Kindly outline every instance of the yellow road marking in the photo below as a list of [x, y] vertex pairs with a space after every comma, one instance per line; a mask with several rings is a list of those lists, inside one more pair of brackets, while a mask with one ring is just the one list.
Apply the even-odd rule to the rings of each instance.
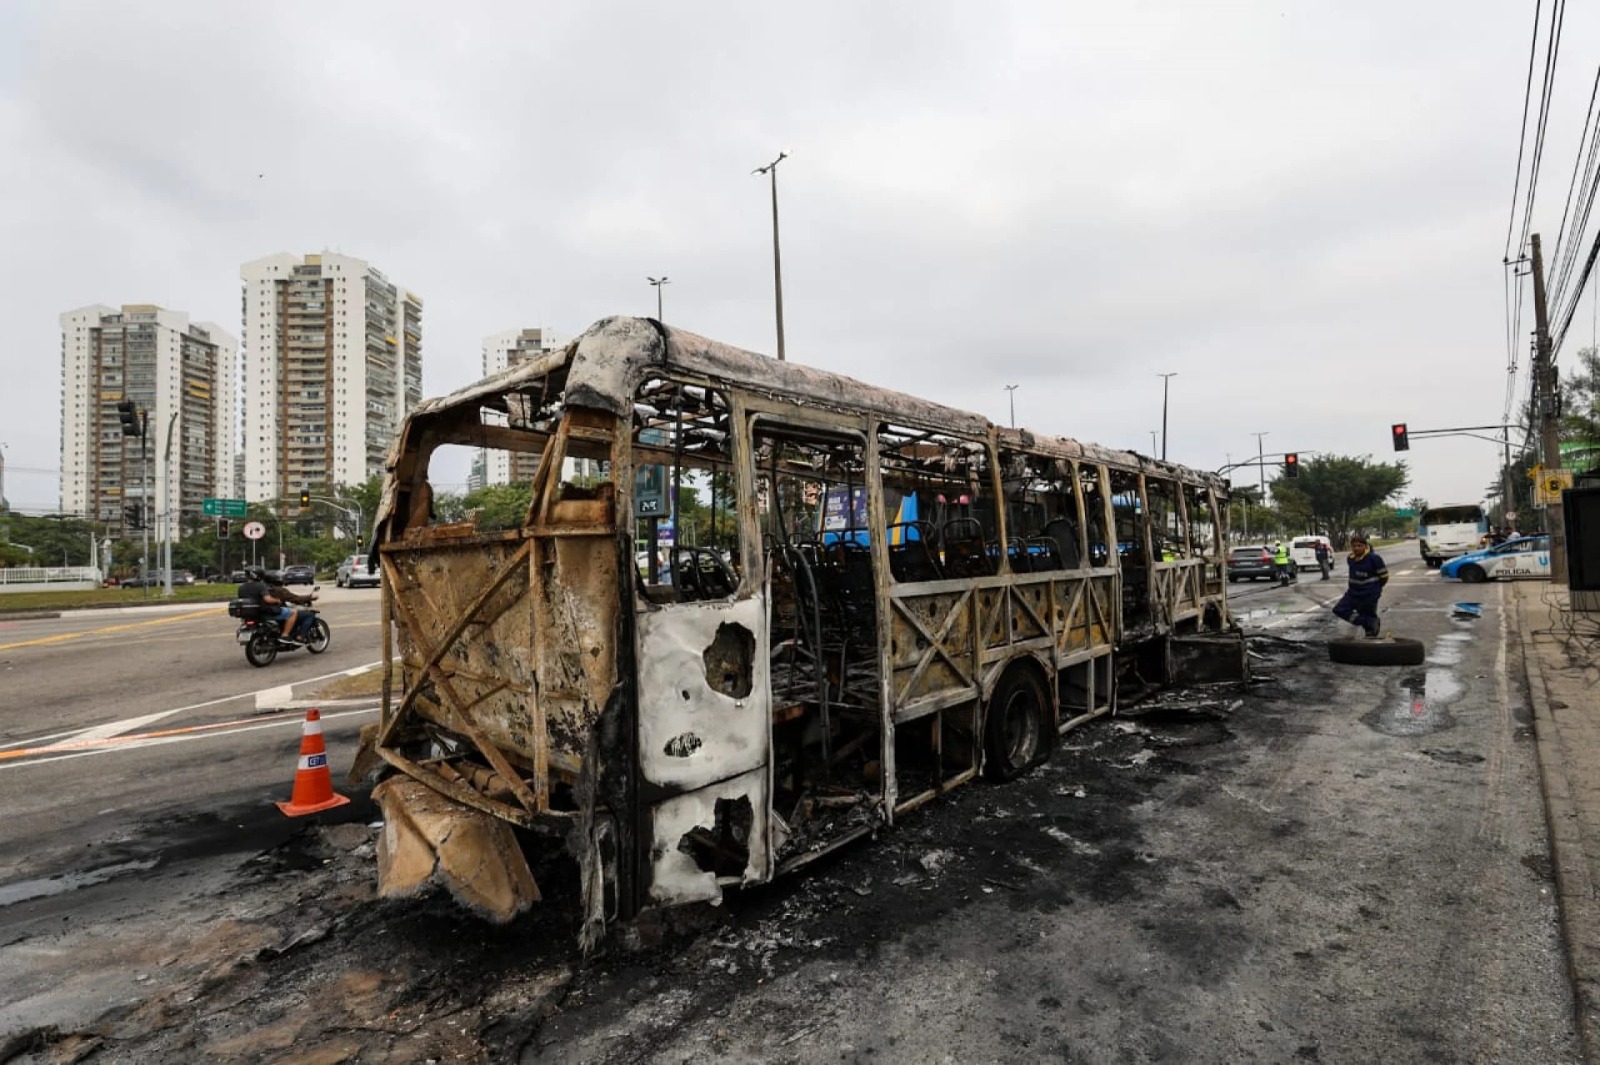
[[89, 629], [78, 632], [65, 633], [7, 644], [0, 644], [0, 651], [26, 647], [50, 645], [92, 636], [162, 625], [216, 614], [221, 612], [226, 608], [218, 606], [164, 618]]

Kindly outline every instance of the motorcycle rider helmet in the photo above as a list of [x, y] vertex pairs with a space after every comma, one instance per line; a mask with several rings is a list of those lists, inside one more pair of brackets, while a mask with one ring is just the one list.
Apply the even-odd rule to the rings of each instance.
[[265, 579], [266, 573], [265, 569], [260, 566], [250, 566], [245, 569], [245, 574], [248, 579], [255, 581], [261, 581]]

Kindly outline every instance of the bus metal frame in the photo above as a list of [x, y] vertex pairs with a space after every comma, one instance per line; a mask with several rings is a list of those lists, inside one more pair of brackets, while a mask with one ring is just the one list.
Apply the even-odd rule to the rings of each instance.
[[[459, 898], [505, 920], [539, 897], [508, 826], [540, 832], [576, 857], [583, 878], [584, 944], [596, 943], [608, 922], [651, 908], [718, 899], [728, 885], [760, 883], [876, 829], [982, 772], [991, 700], [1002, 685], [1047, 692], [1049, 737], [1116, 708], [1118, 689], [1243, 676], [1246, 656], [1225, 602], [1226, 481], [1132, 453], [992, 425], [984, 418], [794, 363], [778, 362], [645, 319], [611, 318], [563, 348], [415, 409], [391, 451], [373, 550], [383, 569], [383, 716], [366, 734], [358, 771], [384, 763], [391, 778], [374, 790], [396, 832], [386, 832], [380, 874], [410, 851], [430, 853], [417, 867], [446, 880]], [[860, 441], [869, 530], [887, 530], [884, 471], [888, 453], [925, 457], [956, 440], [995, 509], [992, 574], [896, 580], [888, 535], [869, 535], [873, 648], [840, 651], [876, 691], [876, 751], [870, 707], [832, 699], [850, 685], [842, 659], [836, 679], [818, 666], [820, 696], [775, 703], [772, 673], [776, 654], [774, 629], [775, 571], [786, 554], [763, 542], [760, 480], [775, 494], [779, 472], [756, 469], [756, 436], [789, 433]], [[641, 466], [685, 460], [682, 413], [673, 452], [640, 440], [639, 390], [647, 380], [667, 381], [708, 408], [713, 394], [725, 404], [724, 448], [737, 495], [738, 586], [732, 595], [687, 603], [646, 584], [635, 563], [634, 483]], [[535, 461], [527, 519], [515, 530], [480, 533], [472, 523], [433, 524], [427, 469], [433, 450], [446, 444], [506, 449]], [[1031, 571], [1030, 548], [1011, 528], [1005, 465], [1051, 472], [1070, 487], [1075, 565]], [[442, 848], [451, 832], [428, 820], [442, 798], [450, 817], [478, 818], [504, 872], [499, 892], [470, 884], [483, 854], [452, 863]], [[782, 812], [773, 803], [779, 790], [793, 799], [808, 778], [792, 761], [829, 780], [840, 765], [854, 780], [854, 795], [814, 795]], [[561, 479], [568, 457], [608, 462], [609, 481], [584, 488]], [[1179, 548], [1158, 547], [1151, 491], [1164, 485]], [[933, 775], [902, 791], [901, 757], [931, 758]], [[845, 718], [855, 722], [852, 752], [831, 746]], [[391, 876], [390, 895], [415, 890], [421, 875]], [[806, 838], [799, 811], [819, 811], [817, 838]]]

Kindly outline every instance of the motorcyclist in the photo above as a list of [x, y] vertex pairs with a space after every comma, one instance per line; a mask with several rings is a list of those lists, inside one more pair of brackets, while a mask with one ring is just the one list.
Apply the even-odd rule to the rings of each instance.
[[280, 621], [280, 630], [286, 638], [291, 638], [298, 620], [298, 611], [288, 604], [294, 603], [309, 605], [312, 600], [293, 594], [283, 587], [268, 584], [265, 568], [258, 566], [252, 566], [245, 569], [246, 581], [238, 586], [237, 598], [253, 601], [261, 605], [263, 615]]
[[306, 635], [296, 631], [303, 615], [296, 607], [310, 607], [314, 602], [316, 597], [298, 595], [282, 585], [272, 585], [268, 594], [286, 606], [287, 616], [283, 626], [283, 632], [286, 638], [304, 642]]

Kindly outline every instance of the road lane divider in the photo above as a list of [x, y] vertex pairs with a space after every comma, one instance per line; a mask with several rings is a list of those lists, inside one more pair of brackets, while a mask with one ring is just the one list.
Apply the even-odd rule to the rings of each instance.
[[[115, 735], [146, 726], [181, 713], [203, 709], [245, 699], [255, 699], [265, 691], [274, 691], [283, 686], [253, 690], [145, 715], [108, 722], [102, 725], [72, 729], [10, 741], [0, 742], [0, 752], [19, 747], [40, 745], [65, 739]], [[382, 665], [381, 660], [375, 662], [296, 681], [296, 685], [313, 683], [368, 671]]]
[[[0, 750], [0, 771], [71, 758], [141, 749], [150, 746], [224, 736], [302, 723], [304, 715], [298, 711], [286, 711], [266, 719], [259, 716], [225, 722], [218, 722], [91, 739], [73, 739], [41, 746]], [[376, 713], [380, 707], [374, 706], [338, 711], [322, 715], [324, 721], [351, 716]]]
[[0, 645], [0, 651], [39, 646], [53, 645], [88, 637], [170, 624], [182, 621], [219, 614], [225, 607], [218, 606], [162, 618], [121, 624], [52, 635]]

